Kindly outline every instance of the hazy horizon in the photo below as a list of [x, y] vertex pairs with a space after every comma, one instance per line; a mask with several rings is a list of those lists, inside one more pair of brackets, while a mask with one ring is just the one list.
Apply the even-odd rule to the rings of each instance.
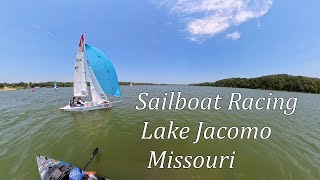
[[[203, 81], [199, 82], [185, 83], [174, 83], [158, 82], [150, 82], [134, 81], [125, 81], [119, 80], [119, 82], [124, 82], [141, 83], [148, 83], [159, 84], [176, 85], [185, 85], [199, 83], [209, 82], [213, 82], [218, 81], [223, 79], [219, 79], [218, 80], [212, 81]], [[35, 83], [52, 82], [73, 82], [73, 80], [67, 81], [60, 81], [52, 80], [49, 80], [45, 81], [40, 81], [36, 82], [28, 81], [30, 82], [25, 81], [11, 82], [0, 82], [1, 83], [10, 83], [8, 84], [17, 83], [21, 83], [19, 82], [28, 83]], [[239, 78], [256, 78], [264, 76], [275, 75], [281, 75], [279, 74], [267, 74], [269, 75], [265, 75], [253, 77], [232, 77], [224, 78], [224, 79]], [[286, 75], [295, 76], [301, 76], [309, 78], [318, 78], [320, 77], [315, 77], [300, 75], [296, 75], [288, 74]]]

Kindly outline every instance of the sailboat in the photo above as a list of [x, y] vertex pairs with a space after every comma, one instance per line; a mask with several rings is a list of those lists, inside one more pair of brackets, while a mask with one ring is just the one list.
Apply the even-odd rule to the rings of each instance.
[[130, 86], [133, 86], [133, 83], [131, 81]]
[[[92, 46], [85, 43], [85, 34], [83, 34], [80, 39], [80, 41], [77, 53], [74, 72], [73, 95], [74, 93], [73, 103], [70, 99], [70, 103], [64, 107], [60, 108], [61, 110], [68, 111], [87, 111], [94, 110], [111, 108], [113, 102], [108, 99], [107, 95], [111, 96], [120, 97], [121, 93], [117, 76], [115, 69], [112, 63], [103, 52], [96, 48]], [[89, 98], [89, 101], [86, 101], [78, 105], [73, 104], [79, 98]], [[87, 85], [88, 81], [90, 85], [89, 89]]]
[[53, 86], [54, 89], [58, 89], [57, 83], [55, 81], [54, 84], [54, 88]]

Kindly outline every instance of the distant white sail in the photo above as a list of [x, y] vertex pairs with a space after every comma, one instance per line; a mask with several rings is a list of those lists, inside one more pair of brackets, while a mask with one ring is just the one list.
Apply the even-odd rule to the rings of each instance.
[[108, 98], [107, 97], [101, 88], [98, 82], [97, 81], [95, 76], [88, 62], [88, 69], [90, 81], [90, 86], [92, 102], [97, 103], [101, 103], [105, 101], [109, 102]]
[[88, 92], [86, 76], [85, 60], [84, 57], [85, 36], [84, 33], [81, 37], [79, 44], [76, 60], [74, 72], [74, 96], [79, 97], [83, 97], [88, 96]]
[[58, 87], [56, 81], [54, 83], [54, 87], [52, 88], [57, 89], [58, 89]]

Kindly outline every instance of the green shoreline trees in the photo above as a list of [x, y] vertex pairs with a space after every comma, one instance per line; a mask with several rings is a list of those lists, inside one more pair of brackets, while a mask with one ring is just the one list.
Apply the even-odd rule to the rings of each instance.
[[[20, 83], [0, 83], [0, 89], [2, 89], [5, 87], [20, 89], [32, 88], [39, 87], [49, 87], [49, 88], [54, 86], [54, 82], [43, 82], [35, 83], [31, 82], [27, 83], [23, 82], [18, 82]], [[73, 87], [73, 82], [56, 82], [58, 87]], [[149, 83], [133, 83], [133, 85], [157, 85], [159, 84]], [[121, 86], [122, 85], [129, 85], [132, 83], [130, 82], [119, 82]], [[165, 84], [160, 84], [163, 85]], [[89, 86], [89, 83], [88, 84]]]
[[204, 86], [225, 87], [241, 88], [258, 89], [268, 90], [289, 91], [295, 92], [314, 93], [320, 93], [320, 78], [313, 78], [301, 76], [295, 76], [284, 74], [279, 74], [275, 75], [271, 75], [254, 78], [233, 78], [225, 79], [214, 82], [207, 82], [195, 84], [190, 85], [197, 86]]
[[[287, 91], [298, 92], [311, 93], [315, 93], [320, 94], [320, 78], [315, 78], [300, 76], [295, 76], [284, 74], [279, 74], [275, 75], [271, 75], [254, 78], [231, 78], [227, 79], [219, 80], [215, 82], [208, 82], [193, 84], [189, 84], [195, 86], [204, 86], [225, 87], [242, 88], [257, 89], [270, 90]], [[30, 82], [28, 83], [22, 82], [17, 83], [0, 83], [0, 89], [3, 89], [5, 87], [20, 89], [39, 87], [53, 87], [54, 82], [44, 82], [34, 83]], [[73, 87], [73, 82], [57, 82], [58, 87]], [[165, 84], [142, 83], [133, 83], [133, 85], [167, 85]], [[130, 82], [120, 82], [120, 85], [130, 85]]]

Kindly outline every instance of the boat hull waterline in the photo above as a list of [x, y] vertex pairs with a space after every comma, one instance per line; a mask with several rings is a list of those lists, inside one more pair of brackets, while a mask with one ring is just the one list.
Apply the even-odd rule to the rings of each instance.
[[90, 111], [95, 110], [106, 109], [111, 108], [113, 103], [117, 103], [123, 101], [121, 100], [117, 101], [115, 101], [107, 103], [99, 104], [92, 105], [92, 102], [90, 105], [90, 102], [86, 102], [83, 104], [85, 104], [84, 106], [80, 106], [70, 107], [70, 105], [67, 105], [61, 108], [60, 109], [60, 110], [73, 112]]
[[66, 105], [65, 107], [60, 108], [60, 110], [74, 112], [85, 111], [89, 111], [103, 109], [107, 109], [112, 107], [111, 103], [100, 104], [92, 105], [85, 105], [89, 103], [87, 102], [86, 102], [84, 106], [79, 106], [71, 107], [70, 105]]

